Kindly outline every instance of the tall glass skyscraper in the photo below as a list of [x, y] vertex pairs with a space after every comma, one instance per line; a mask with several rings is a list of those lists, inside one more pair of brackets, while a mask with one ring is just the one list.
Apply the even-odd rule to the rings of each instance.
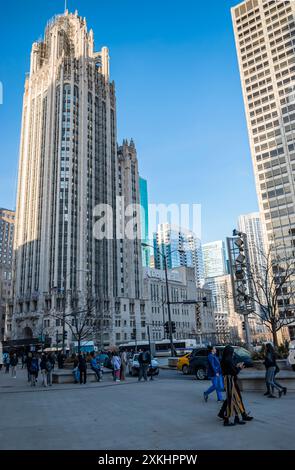
[[168, 269], [184, 266], [194, 268], [196, 283], [198, 287], [202, 287], [204, 282], [203, 263], [201, 241], [195, 237], [192, 233], [185, 232], [172, 227], [169, 223], [159, 225], [157, 233], [154, 234], [154, 247], [155, 267], [158, 269], [164, 269], [164, 264], [163, 257], [160, 255], [159, 251], [166, 255]]
[[204, 275], [205, 279], [208, 278], [220, 276], [223, 276], [227, 274], [227, 270], [226, 255], [225, 244], [222, 240], [208, 243], [202, 245], [203, 256], [204, 270]]

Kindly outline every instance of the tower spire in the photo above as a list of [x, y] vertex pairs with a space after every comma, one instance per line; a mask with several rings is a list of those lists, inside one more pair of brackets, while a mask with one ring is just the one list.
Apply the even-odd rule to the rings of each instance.
[[65, 9], [64, 11], [66, 14], [67, 10], [67, 2], [68, 4], [67, 0], [65, 0]]

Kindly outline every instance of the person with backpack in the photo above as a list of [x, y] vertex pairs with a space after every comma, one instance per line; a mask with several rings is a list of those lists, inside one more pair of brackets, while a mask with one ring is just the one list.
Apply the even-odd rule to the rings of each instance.
[[147, 381], [148, 379], [147, 377], [148, 371], [151, 361], [151, 356], [149, 351], [143, 351], [145, 352], [140, 352], [138, 359], [139, 363], [139, 373], [138, 382], [140, 382], [144, 377], [144, 381], [148, 382]]
[[209, 345], [208, 350], [209, 350], [208, 359], [208, 378], [212, 381], [212, 385], [208, 389], [208, 390], [204, 392], [204, 399], [207, 403], [209, 395], [216, 390], [217, 397], [217, 401], [219, 402], [223, 401], [222, 393], [221, 392], [223, 388], [223, 383], [221, 367], [219, 359], [216, 355], [217, 351], [215, 347]]
[[18, 362], [18, 358], [16, 354], [17, 353], [14, 353], [10, 361], [11, 368], [11, 372], [12, 378], [15, 378], [16, 380], [16, 373]]
[[84, 383], [85, 385], [87, 381], [87, 364], [85, 356], [80, 353], [78, 360], [78, 367], [80, 375], [80, 384]]
[[114, 374], [114, 381], [116, 382], [120, 382], [121, 361], [121, 360], [117, 352], [114, 352], [112, 358], [112, 363]]
[[5, 374], [9, 374], [10, 364], [10, 357], [8, 353], [6, 353], [4, 360], [5, 370]]
[[30, 372], [31, 382], [31, 386], [36, 386], [36, 382], [38, 377], [39, 369], [39, 362], [38, 357], [34, 354], [33, 353], [32, 358], [30, 365]]

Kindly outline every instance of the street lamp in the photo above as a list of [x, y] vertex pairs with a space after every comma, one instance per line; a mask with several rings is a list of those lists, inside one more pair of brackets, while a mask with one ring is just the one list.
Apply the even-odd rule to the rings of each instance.
[[[171, 302], [170, 301], [170, 297], [168, 281], [168, 274], [167, 259], [167, 255], [161, 251], [157, 248], [151, 245], [146, 243], [142, 243], [143, 248], [144, 247], [149, 247], [157, 251], [162, 257], [164, 261], [165, 277], [166, 288], [167, 298], [168, 316], [169, 322], [169, 335], [171, 351], [171, 357], [175, 356], [174, 355], [173, 331], [172, 328], [171, 311], [170, 306]], [[184, 250], [180, 249], [176, 249], [172, 251], [171, 250], [170, 255], [174, 253], [175, 252], [184, 252]]]

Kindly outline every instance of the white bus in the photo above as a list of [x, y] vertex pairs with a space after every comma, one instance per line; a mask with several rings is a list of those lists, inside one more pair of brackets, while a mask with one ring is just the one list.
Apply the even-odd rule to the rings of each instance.
[[[166, 340], [154, 341], [151, 340], [151, 344], [152, 354], [157, 357], [163, 357], [171, 355], [171, 349], [170, 340], [164, 339]], [[173, 344], [177, 354], [177, 356], [182, 356], [196, 348], [197, 344], [196, 339], [184, 339], [182, 340], [173, 340]], [[137, 346], [137, 350], [149, 350], [149, 341], [132, 341], [127, 343], [119, 345], [119, 350], [125, 349], [129, 352], [134, 352]]]

